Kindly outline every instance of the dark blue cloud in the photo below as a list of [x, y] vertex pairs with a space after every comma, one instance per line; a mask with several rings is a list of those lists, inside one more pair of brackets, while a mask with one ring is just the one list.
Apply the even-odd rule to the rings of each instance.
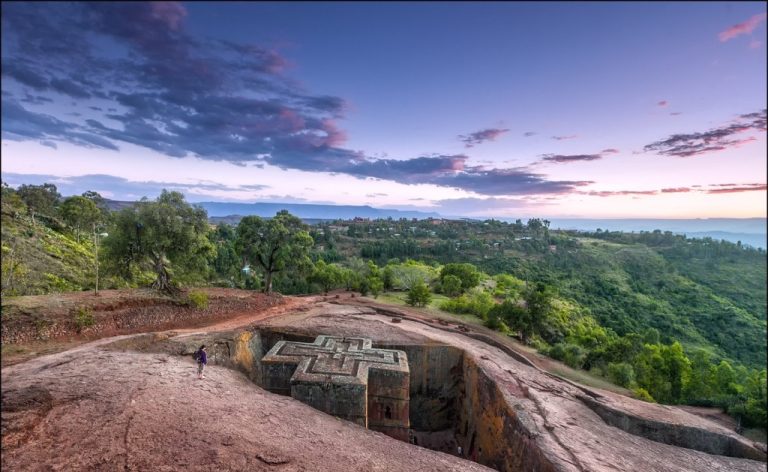
[[[340, 97], [310, 94], [283, 74], [287, 61], [275, 51], [255, 45], [191, 36], [185, 28], [186, 8], [177, 2], [126, 2], [58, 3], [10, 2], [3, 5], [3, 88], [3, 137], [19, 140], [35, 140], [49, 146], [61, 141], [91, 147], [118, 150], [118, 143], [130, 143], [174, 157], [194, 156], [241, 165], [255, 162], [283, 168], [346, 174], [358, 177], [391, 180], [408, 184], [430, 184], [453, 187], [489, 195], [567, 192], [585, 183], [572, 181], [548, 181], [544, 176], [519, 169], [490, 169], [466, 166], [467, 156], [431, 156], [401, 159], [377, 159], [343, 147], [346, 137], [335, 121], [343, 116], [347, 104]], [[57, 117], [24, 109], [23, 104], [4, 92], [33, 92], [36, 98], [23, 102], [30, 104], [66, 98], [66, 108], [73, 99], [87, 107], [86, 123], [67, 121], [63, 116], [79, 116], [68, 110]], [[491, 140], [509, 130], [493, 128], [461, 136], [468, 147]]]

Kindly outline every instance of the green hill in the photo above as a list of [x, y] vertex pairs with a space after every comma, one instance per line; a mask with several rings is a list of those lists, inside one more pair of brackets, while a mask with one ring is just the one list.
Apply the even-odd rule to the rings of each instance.
[[77, 291], [93, 287], [95, 282], [95, 272], [93, 242], [86, 240], [77, 242], [74, 237], [56, 231], [42, 223], [39, 216], [34, 224], [31, 217], [11, 211], [4, 203], [2, 214], [2, 296], [45, 294], [55, 292]]
[[732, 359], [754, 368], [765, 368], [766, 361], [766, 251], [724, 241], [693, 239], [659, 231], [641, 233], [550, 231], [543, 227], [540, 220], [532, 225], [502, 223], [494, 220], [483, 222], [453, 221], [436, 224], [402, 221], [343, 222], [344, 231], [323, 231], [333, 235], [332, 246], [334, 251], [345, 256], [355, 255], [375, 259], [380, 265], [392, 258], [410, 258], [439, 263], [456, 262], [472, 262], [489, 274], [507, 273], [529, 282], [545, 282], [556, 290], [560, 297], [571, 300], [600, 322], [620, 335], [643, 332], [651, 327], [657, 329], [665, 342], [680, 341], [687, 350], [702, 348], [718, 358]]

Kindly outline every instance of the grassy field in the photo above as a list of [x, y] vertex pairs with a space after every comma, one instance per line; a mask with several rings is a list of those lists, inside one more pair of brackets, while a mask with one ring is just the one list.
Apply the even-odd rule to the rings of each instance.
[[[442, 294], [433, 294], [431, 302], [426, 307], [418, 308], [410, 307], [422, 313], [433, 317], [450, 321], [462, 322], [467, 324], [482, 325], [484, 320], [471, 315], [462, 315], [449, 313], [442, 310], [438, 307], [444, 302], [450, 299]], [[404, 292], [395, 292], [393, 291], [380, 294], [376, 301], [382, 303], [400, 306], [407, 306], [406, 300], [407, 294]]]

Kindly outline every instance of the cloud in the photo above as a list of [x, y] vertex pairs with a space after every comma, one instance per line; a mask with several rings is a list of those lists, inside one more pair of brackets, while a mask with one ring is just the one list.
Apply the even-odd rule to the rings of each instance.
[[[183, 192], [188, 198], [196, 196], [209, 200], [225, 200], [253, 198], [252, 192], [263, 190], [271, 187], [264, 185], [227, 185], [209, 181], [198, 181], [189, 183], [146, 180], [148, 181], [134, 181], [110, 175], [100, 174], [94, 174], [70, 177], [64, 177], [52, 175], [5, 173], [1, 174], [3, 181], [14, 187], [23, 184], [31, 184], [40, 185], [44, 183], [54, 183], [63, 196], [79, 195], [88, 190], [93, 190], [103, 194], [109, 193], [115, 200], [138, 200], [143, 197], [154, 198], [158, 196], [163, 189]], [[244, 191], [248, 195], [242, 195]]]
[[660, 107], [667, 107], [668, 103], [668, 101], [664, 100], [662, 100], [657, 103], [657, 105]]
[[750, 41], [749, 47], [752, 49], [756, 49], [760, 48], [763, 44], [763, 42], [762, 41], [753, 39], [754, 40]]
[[[59, 3], [13, 2], [3, 5], [3, 59], [3, 92], [35, 90], [34, 96], [56, 101], [49, 110], [71, 110], [73, 104], [82, 103], [87, 110], [83, 122], [73, 122], [69, 111], [63, 111], [55, 116], [26, 109], [14, 96], [3, 94], [3, 138], [18, 140], [32, 140], [49, 145], [64, 141], [82, 146], [117, 150], [120, 143], [129, 143], [173, 157], [192, 157], [241, 165], [270, 165], [285, 169], [344, 174], [362, 178], [376, 178], [408, 184], [428, 184], [456, 188], [485, 195], [559, 193], [571, 191], [590, 182], [578, 181], [550, 181], [543, 175], [516, 168], [466, 167], [467, 155], [403, 156], [399, 158], [374, 158], [361, 151], [344, 148], [347, 136], [337, 123], [348, 107], [341, 97], [309, 94], [302, 86], [282, 73], [290, 63], [276, 51], [254, 44], [234, 42], [192, 35], [185, 25], [190, 12], [179, 2], [125, 2]], [[468, 147], [496, 138], [508, 129], [486, 129], [462, 137]]]
[[670, 112], [670, 115], [673, 116], [678, 116], [682, 114], [682, 112]]
[[569, 162], [589, 161], [598, 160], [603, 158], [610, 154], [615, 154], [619, 153], [619, 150], [612, 148], [608, 148], [601, 151], [600, 153], [590, 154], [563, 155], [559, 154], [545, 154], [541, 156], [542, 158], [540, 162], [571, 163]]
[[549, 181], [539, 174], [532, 173], [524, 169], [488, 169], [477, 167], [470, 167], [461, 172], [450, 175], [438, 176], [429, 183], [469, 190], [482, 195], [518, 195], [541, 194], [560, 194], [569, 193], [582, 186], [591, 185], [593, 181]]
[[711, 184], [706, 186], [700, 185], [692, 185], [688, 187], [664, 188], [660, 190], [621, 190], [601, 191], [597, 190], [589, 191], [578, 191], [574, 193], [582, 195], [601, 197], [630, 196], [650, 196], [662, 194], [684, 193], [722, 194], [755, 191], [765, 191], [767, 187], [765, 183], [744, 183], [740, 184], [734, 183], [727, 183], [723, 184]]
[[603, 154], [591, 154], [569, 155], [564, 155], [546, 154], [542, 156], [542, 161], [562, 163], [581, 161], [588, 161], [597, 160], [603, 158]]
[[389, 195], [385, 193], [372, 193], [370, 194], [366, 194], [366, 198], [386, 197]]
[[466, 135], [459, 135], [458, 138], [465, 143], [465, 147], [469, 148], [481, 144], [486, 141], [493, 141], [499, 136], [509, 131], [509, 129], [489, 128]]
[[690, 192], [692, 188], [684, 187], [680, 187], [676, 188], [665, 188], [661, 189], [661, 193], [683, 193]]
[[744, 184], [740, 186], [732, 186], [706, 190], [706, 193], [711, 194], [738, 193], [742, 192], [757, 191], [765, 191], [768, 187], [766, 184]]
[[31, 139], [36, 140], [47, 146], [51, 147], [52, 141], [59, 140], [64, 140], [84, 147], [114, 150], [118, 149], [114, 144], [100, 136], [89, 133], [80, 125], [65, 122], [47, 114], [31, 112], [22, 107], [17, 100], [3, 98], [2, 103], [2, 137], [9, 140], [20, 141]]
[[621, 190], [619, 191], [596, 191], [582, 192], [582, 194], [590, 196], [606, 197], [619, 196], [625, 196], [656, 195], [658, 192], [654, 190], [632, 191], [634, 190]]
[[766, 109], [759, 112], [740, 115], [734, 123], [704, 132], [684, 134], [675, 134], [666, 139], [649, 144], [644, 147], [644, 152], [654, 152], [659, 155], [678, 157], [689, 157], [696, 156], [711, 152], [739, 146], [755, 140], [755, 137], [738, 138], [737, 135], [750, 131], [766, 131]]
[[567, 140], [574, 139], [578, 137], [578, 135], [567, 135], [565, 136], [552, 136], [551, 139], [560, 141], [563, 140]]
[[721, 42], [725, 42], [738, 36], [749, 34], [763, 22], [766, 20], [767, 15], [764, 11], [763, 13], [756, 14], [744, 22], [734, 25], [719, 33], [718, 36]]
[[529, 131], [524, 133], [523, 134], [524, 137], [529, 137], [533, 136], [537, 134], [536, 132]]

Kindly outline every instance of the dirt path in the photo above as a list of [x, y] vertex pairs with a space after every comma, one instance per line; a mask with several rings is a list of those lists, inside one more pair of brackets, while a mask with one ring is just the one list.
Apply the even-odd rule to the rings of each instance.
[[[13, 365], [38, 357], [68, 350], [89, 343], [94, 340], [122, 335], [173, 330], [182, 333], [188, 333], [208, 331], [220, 331], [232, 329], [275, 316], [280, 316], [292, 310], [300, 310], [316, 301], [316, 297], [281, 297], [282, 303], [274, 306], [264, 307], [257, 303], [256, 307], [242, 308], [243, 300], [260, 295], [248, 291], [228, 289], [210, 289], [217, 297], [232, 301], [203, 319], [189, 319], [184, 327], [179, 325], [184, 319], [166, 323], [153, 329], [138, 323], [117, 330], [113, 327], [106, 328], [97, 333], [62, 337], [45, 340], [36, 340], [19, 344], [8, 343], [3, 344], [2, 367]], [[135, 303], [125, 291], [112, 290], [101, 292], [100, 297], [94, 297], [92, 292], [74, 293], [46, 298], [42, 296], [21, 297], [12, 301], [15, 306], [24, 306], [27, 311], [61, 322], [69, 318], [69, 311], [76, 306], [92, 306], [96, 311], [100, 307], [129, 302]], [[166, 306], [148, 308], [156, 317], [162, 319], [170, 311]], [[154, 292], [143, 290], [137, 292], [137, 296], [153, 300]], [[101, 318], [110, 317], [110, 312], [96, 312], [96, 316]]]
[[174, 329], [175, 332], [182, 334], [200, 332], [211, 332], [226, 331], [247, 326], [253, 323], [275, 317], [281, 316], [294, 311], [300, 311], [309, 307], [316, 303], [318, 299], [323, 299], [323, 297], [311, 297], [284, 297], [284, 303], [267, 309], [262, 311], [244, 311], [229, 315], [227, 319], [202, 326], [198, 328], [178, 329]]

